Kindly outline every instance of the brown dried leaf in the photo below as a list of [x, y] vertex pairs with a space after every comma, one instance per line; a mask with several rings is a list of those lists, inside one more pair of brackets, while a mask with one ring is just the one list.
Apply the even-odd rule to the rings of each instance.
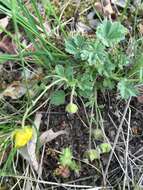
[[103, 7], [105, 8], [103, 8], [105, 16], [109, 16], [114, 14], [114, 13], [111, 3], [110, 2], [105, 6]]
[[36, 150], [37, 136], [37, 131], [39, 131], [40, 124], [41, 122], [42, 114], [38, 113], [37, 113], [35, 117], [34, 126], [36, 127], [33, 127], [33, 136], [31, 140], [27, 145], [27, 146], [24, 147], [18, 150], [21, 155], [22, 155], [24, 159], [26, 159], [29, 163], [34, 169], [38, 174], [39, 165], [36, 154]]
[[[9, 19], [8, 16], [5, 17], [4, 18], [0, 19], [0, 35], [4, 31], [2, 29], [5, 29], [7, 26], [9, 22]], [[3, 28], [1, 29], [1, 28]]]
[[33, 71], [26, 69], [24, 69], [21, 75], [23, 81], [30, 82], [30, 85], [33, 81], [34, 82], [38, 83], [36, 82], [40, 80], [43, 78], [43, 72], [42, 68], [39, 67], [33, 70]]
[[103, 7], [101, 3], [102, 2], [96, 2], [94, 5], [95, 9], [100, 13], [102, 14], [103, 12]]
[[88, 26], [81, 22], [77, 22], [76, 25], [76, 31], [82, 33], [83, 34], [87, 34], [92, 32], [92, 29]]
[[43, 24], [45, 28], [46, 32], [50, 33], [51, 31], [51, 27], [49, 23], [50, 22], [45, 21]]
[[137, 136], [142, 134], [142, 128], [137, 126], [135, 126], [131, 127], [131, 128], [133, 135]]
[[103, 4], [100, 2], [96, 2], [95, 4], [95, 8], [98, 12], [104, 16], [108, 17], [116, 14], [115, 11], [114, 11], [112, 6], [110, 0], [106, 0], [106, 2], [105, 0]]
[[137, 100], [139, 103], [143, 103], [143, 95], [139, 95], [141, 96], [137, 96]]
[[35, 52], [34, 51], [36, 50], [33, 43], [30, 43], [30, 45], [29, 43], [25, 49], [27, 51]]
[[26, 92], [26, 87], [19, 81], [15, 81], [7, 87], [2, 94], [3, 96], [10, 97], [13, 99], [18, 99], [23, 96]]
[[56, 169], [55, 173], [56, 175], [61, 176], [64, 178], [68, 178], [70, 175], [70, 171], [68, 167], [67, 166], [63, 166], [61, 165]]
[[51, 129], [50, 129], [46, 131], [41, 134], [40, 138], [40, 142], [42, 145], [46, 143], [51, 141], [59, 136], [64, 134], [68, 134], [66, 130], [62, 130], [55, 132]]
[[35, 119], [34, 123], [36, 128], [34, 128], [34, 132], [32, 140], [28, 143], [27, 148], [28, 153], [30, 157], [30, 161], [32, 165], [36, 172], [37, 171], [38, 173], [39, 165], [36, 154], [36, 149], [37, 137], [38, 139], [37, 135], [37, 131], [39, 131], [40, 124], [41, 122], [42, 114], [38, 113], [37, 113], [35, 117]]
[[4, 36], [0, 42], [0, 49], [3, 51], [7, 53], [14, 54], [16, 53], [16, 45], [14, 44], [13, 43], [11, 39], [12, 38], [7, 37], [9, 36]]
[[143, 86], [139, 86], [138, 89], [138, 90], [139, 93], [137, 97], [137, 101], [142, 104], [143, 102]]
[[124, 8], [126, 6], [127, 0], [111, 0], [111, 4], [112, 3], [120, 7]]
[[[1, 146], [0, 149], [0, 167], [8, 158], [8, 156], [11, 150], [11, 148], [9, 145], [8, 148], [4, 151], [3, 152]], [[3, 139], [3, 143], [5, 141], [6, 137]], [[0, 138], [2, 138], [1, 136]], [[1, 140], [1, 142], [2, 142], [2, 141]]]
[[138, 25], [138, 29], [141, 35], [143, 35], [143, 24], [141, 23]]

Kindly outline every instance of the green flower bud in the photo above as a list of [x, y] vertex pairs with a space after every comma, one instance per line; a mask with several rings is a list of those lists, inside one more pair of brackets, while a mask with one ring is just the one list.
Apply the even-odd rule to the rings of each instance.
[[102, 131], [103, 130], [96, 128], [98, 129], [94, 129], [92, 132], [92, 134], [96, 141], [97, 140], [103, 140], [104, 139], [104, 135]]
[[78, 109], [77, 105], [73, 103], [69, 103], [66, 107], [66, 111], [69, 113], [73, 114], [77, 112], [78, 110]]

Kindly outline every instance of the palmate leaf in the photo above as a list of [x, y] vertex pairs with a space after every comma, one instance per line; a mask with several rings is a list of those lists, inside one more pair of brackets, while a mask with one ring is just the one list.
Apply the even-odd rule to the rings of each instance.
[[121, 80], [118, 84], [118, 88], [122, 97], [122, 98], [127, 99], [130, 97], [135, 96], [139, 93], [138, 92], [137, 90], [132, 83], [129, 83], [131, 82], [127, 79], [125, 78]]
[[125, 36], [127, 32], [127, 29], [119, 22], [112, 22], [106, 19], [107, 20], [104, 20], [102, 24], [100, 24], [97, 28], [96, 35], [99, 40], [101, 40], [101, 41], [105, 46], [109, 47], [114, 45], [125, 39]]
[[91, 73], [87, 71], [84, 73], [82, 71], [81, 75], [78, 75], [78, 82], [77, 84], [79, 89], [78, 90], [78, 94], [79, 92], [80, 96], [82, 96], [86, 98], [89, 98], [91, 96], [93, 89], [94, 81]]
[[86, 47], [81, 51], [81, 55], [80, 55], [82, 60], [87, 60], [89, 64], [89, 65], [93, 65], [97, 63], [98, 61], [102, 62], [102, 61], [106, 55], [106, 52], [103, 50], [105, 49], [103, 45], [98, 41], [94, 41], [96, 42], [92, 42], [88, 43]]
[[140, 71], [142, 71], [143, 69], [143, 54], [141, 54], [137, 56], [135, 60], [133, 65], [132, 66], [131, 71], [130, 69], [129, 75], [133, 75], [139, 78], [140, 76]]
[[63, 65], [56, 65], [55, 69], [55, 73], [59, 76], [62, 77], [64, 77], [65, 73], [65, 69], [64, 69]]
[[78, 85], [79, 89], [84, 90], [82, 91], [91, 90], [93, 89], [93, 80], [91, 76], [90, 77], [90, 73], [85, 73], [87, 72], [83, 73], [81, 74], [83, 75], [79, 75], [78, 80]]
[[107, 89], [111, 89], [112, 90], [115, 86], [115, 80], [114, 82], [111, 78], [107, 78], [103, 80], [103, 86]]
[[69, 65], [67, 66], [60, 65], [56, 65], [55, 70], [56, 75], [57, 75], [64, 78], [68, 79], [69, 81], [73, 79], [73, 73], [74, 75], [73, 71], [73, 67]]
[[108, 54], [105, 58], [104, 56], [103, 64], [102, 62], [98, 62], [98, 64], [96, 66], [97, 72], [98, 70], [99, 75], [107, 77], [110, 77], [111, 76], [113, 71], [114, 71], [115, 67], [115, 66], [110, 60]]
[[125, 66], [126, 67], [131, 63], [131, 59], [128, 57], [130, 56], [128, 56], [124, 53], [120, 51], [119, 51], [117, 55], [115, 55], [116, 57], [115, 61], [116, 59], [115, 64], [119, 66], [117, 67], [123, 70]]
[[85, 42], [86, 42], [84, 37], [82, 36], [77, 35], [75, 36], [70, 38], [66, 40], [65, 41], [65, 50], [69, 53], [73, 55], [74, 55], [74, 57], [78, 59], [79, 57], [80, 59], [80, 53], [84, 46], [85, 46]]
[[59, 90], [55, 92], [51, 95], [51, 104], [56, 105], [56, 106], [61, 105], [65, 103], [65, 92], [63, 90]]

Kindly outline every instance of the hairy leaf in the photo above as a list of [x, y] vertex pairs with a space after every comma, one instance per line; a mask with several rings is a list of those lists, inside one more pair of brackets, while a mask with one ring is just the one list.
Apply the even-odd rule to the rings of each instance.
[[98, 39], [102, 41], [101, 42], [107, 47], [112, 46], [120, 42], [120, 41], [125, 39], [125, 36], [127, 32], [127, 29], [119, 22], [112, 22], [106, 19], [106, 20], [102, 21], [104, 22], [100, 24], [97, 28], [96, 34]]
[[92, 42], [88, 44], [81, 52], [81, 59], [83, 60], [87, 60], [90, 65], [94, 65], [95, 64], [99, 61], [102, 62], [102, 59], [103, 61], [106, 54], [107, 53], [103, 50], [105, 49], [103, 45], [99, 42]]
[[80, 58], [80, 53], [83, 48], [85, 45], [85, 38], [82, 36], [76, 35], [78, 36], [75, 36], [66, 40], [65, 43], [65, 50], [69, 53], [73, 55], [74, 55], [75, 58]]
[[127, 99], [132, 96], [136, 96], [137, 94], [137, 90], [132, 83], [129, 83], [131, 82], [127, 79], [125, 78], [121, 80], [118, 84], [118, 88], [122, 97], [123, 98]]
[[71, 164], [72, 160], [72, 153], [70, 148], [66, 148], [64, 149], [63, 150], [63, 151], [60, 157], [60, 164], [64, 166], [69, 166]]
[[76, 163], [72, 158], [72, 156], [73, 158], [72, 153], [70, 148], [65, 148], [64, 150], [63, 148], [62, 154], [60, 156], [60, 163], [62, 166], [66, 166], [70, 168], [70, 169], [74, 171], [78, 171], [79, 169], [79, 167]]
[[61, 65], [56, 65], [55, 70], [56, 74], [62, 77], [64, 76], [64, 67]]
[[51, 96], [51, 104], [57, 105], [58, 106], [59, 105], [64, 104], [65, 100], [65, 92], [62, 90], [61, 90], [54, 92]]

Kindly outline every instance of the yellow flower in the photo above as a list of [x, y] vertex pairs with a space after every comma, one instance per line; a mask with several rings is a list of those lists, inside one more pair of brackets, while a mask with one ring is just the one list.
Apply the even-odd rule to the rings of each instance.
[[23, 147], [31, 140], [33, 133], [33, 131], [31, 127], [29, 126], [25, 126], [24, 128], [20, 129], [16, 129], [13, 134], [14, 144], [15, 142], [15, 148], [19, 148]]

